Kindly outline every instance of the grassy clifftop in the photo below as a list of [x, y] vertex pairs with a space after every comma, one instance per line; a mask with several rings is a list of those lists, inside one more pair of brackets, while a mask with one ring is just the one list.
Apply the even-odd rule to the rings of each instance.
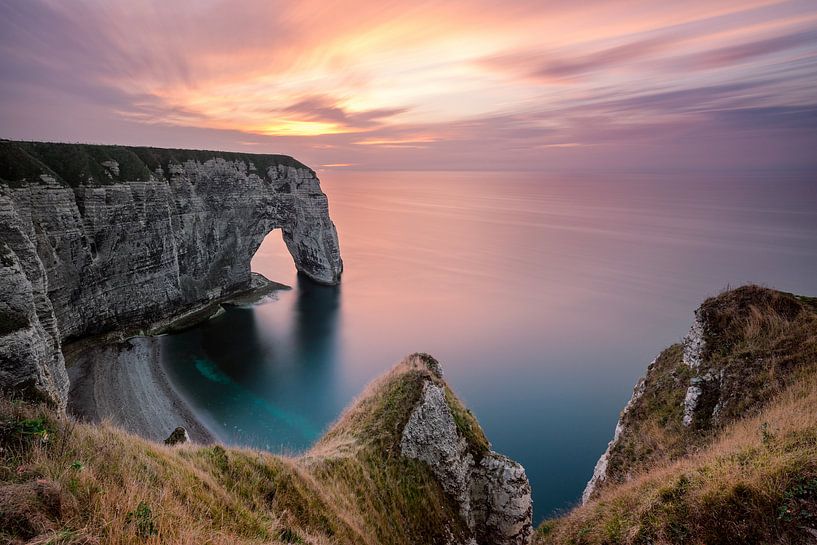
[[57, 182], [73, 187], [84, 185], [102, 185], [126, 181], [145, 181], [160, 167], [167, 174], [169, 165], [183, 163], [190, 160], [201, 162], [216, 158], [244, 162], [263, 177], [270, 166], [282, 165], [303, 168], [308, 168], [290, 156], [269, 154], [256, 154], [214, 151], [104, 145], [34, 142], [0, 140], [0, 182], [14, 187], [29, 183], [39, 183], [42, 175], [52, 176]]
[[662, 352], [648, 370], [640, 389], [620, 420], [622, 432], [610, 448], [606, 476], [589, 502], [559, 519], [543, 523], [536, 538], [538, 544], [614, 544], [817, 543], [817, 300], [748, 285], [707, 300], [696, 313], [698, 328], [696, 334]]
[[[272, 543], [404, 544], [464, 542], [467, 531], [452, 500], [445, 494], [425, 463], [400, 455], [400, 435], [427, 382], [444, 384], [434, 370], [435, 360], [421, 354], [407, 358], [383, 378], [373, 384], [311, 451], [296, 459], [253, 450], [191, 445], [171, 447], [146, 441], [108, 425], [95, 426], [59, 420], [43, 407], [5, 401], [0, 408], [0, 541], [16, 543], [111, 543], [249, 544]], [[477, 423], [447, 388], [449, 405], [474, 453], [488, 445]]]

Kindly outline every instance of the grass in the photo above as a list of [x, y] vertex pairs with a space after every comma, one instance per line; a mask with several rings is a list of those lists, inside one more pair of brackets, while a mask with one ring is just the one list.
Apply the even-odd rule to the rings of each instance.
[[[539, 544], [690, 544], [813, 543], [813, 536], [803, 529], [804, 524], [814, 529], [817, 512], [817, 410], [817, 374], [791, 386], [756, 416], [738, 421], [724, 429], [717, 440], [702, 451], [665, 465], [657, 465], [626, 483], [605, 489], [598, 498], [572, 511], [563, 518], [548, 522], [536, 537]], [[771, 439], [763, 430], [773, 430]]]
[[[90, 425], [59, 419], [45, 406], [2, 400], [0, 408], [0, 542], [136, 544], [210, 543], [215, 544], [304, 543], [316, 544], [447, 543], [450, 536], [464, 536], [466, 531], [459, 518], [457, 506], [447, 497], [425, 464], [400, 456], [398, 444], [402, 428], [420, 398], [424, 380], [442, 382], [419, 355], [407, 358], [381, 379], [372, 384], [311, 451], [296, 459], [253, 450], [211, 446], [183, 445], [171, 447], [142, 440], [108, 424]], [[474, 420], [471, 435], [485, 437]]]
[[[268, 169], [280, 165], [302, 168], [308, 168], [291, 157], [284, 155], [239, 153], [229, 152], [86, 144], [31, 142], [0, 140], [0, 182], [18, 188], [28, 183], [39, 183], [41, 174], [53, 176], [57, 182], [73, 187], [89, 183], [93, 185], [108, 185], [116, 182], [148, 180], [158, 167], [167, 173], [170, 164], [177, 164], [192, 160], [202, 163], [210, 159], [221, 158], [230, 161], [240, 161], [253, 166], [260, 176], [265, 177]], [[102, 164], [108, 161], [117, 161], [119, 168], [118, 175]]]
[[[610, 454], [607, 483], [621, 483], [656, 464], [683, 456], [708, 444], [724, 425], [761, 410], [770, 399], [803, 376], [814, 372], [817, 365], [817, 305], [790, 294], [751, 285], [725, 292], [704, 302], [701, 307], [706, 345], [702, 365], [693, 370], [682, 361], [682, 345], [676, 344], [664, 350], [646, 372], [644, 393], [623, 418], [624, 431]], [[710, 378], [701, 383], [702, 391], [691, 427], [685, 427], [682, 423], [686, 391], [693, 376]]]
[[[552, 544], [782, 544], [814, 543], [817, 526], [817, 306], [814, 300], [755, 286], [744, 286], [707, 300], [700, 309], [705, 323], [706, 348], [699, 375], [710, 373], [719, 377], [710, 405], [702, 396], [702, 412], [688, 429], [681, 425], [684, 391], [693, 372], [682, 363], [680, 344], [667, 348], [647, 371], [645, 393], [627, 415], [622, 439], [611, 454], [611, 483], [601, 488], [590, 502], [540, 526], [536, 534], [537, 545]], [[711, 416], [715, 402], [720, 406], [717, 418]]]
[[[268, 543], [351, 544], [441, 544], [464, 539], [467, 534], [455, 505], [423, 463], [400, 456], [401, 434], [428, 381], [445, 386], [436, 359], [415, 353], [370, 385], [310, 451], [295, 459], [247, 449], [189, 445], [171, 447], [146, 441], [106, 424], [88, 425], [57, 418], [47, 407], [0, 400], [0, 542], [81, 544], [195, 543], [236, 545]], [[627, 432], [611, 458], [615, 478], [592, 501], [538, 527], [535, 545], [813, 544], [817, 521], [817, 301], [748, 285], [704, 302], [707, 350], [700, 370], [689, 369], [683, 362], [680, 344], [665, 349], [646, 374], [644, 393], [628, 414]], [[709, 406], [689, 429], [681, 424], [683, 395], [694, 373], [717, 373], [721, 417], [712, 419]], [[477, 421], [446, 385], [446, 399], [469, 450], [478, 458], [490, 447]]]

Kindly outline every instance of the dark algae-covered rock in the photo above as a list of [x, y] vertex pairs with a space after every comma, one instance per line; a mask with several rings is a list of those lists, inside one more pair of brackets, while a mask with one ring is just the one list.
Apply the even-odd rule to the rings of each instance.
[[172, 445], [188, 443], [190, 439], [186, 429], [183, 427], [176, 427], [172, 433], [165, 439], [164, 443], [168, 445]]

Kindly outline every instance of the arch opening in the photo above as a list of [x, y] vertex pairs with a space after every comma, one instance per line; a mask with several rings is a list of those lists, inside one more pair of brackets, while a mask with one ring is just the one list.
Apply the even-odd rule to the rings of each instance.
[[270, 280], [290, 285], [296, 281], [297, 270], [293, 258], [283, 238], [283, 231], [279, 228], [275, 228], [266, 235], [251, 258], [250, 269], [252, 273], [258, 273]]

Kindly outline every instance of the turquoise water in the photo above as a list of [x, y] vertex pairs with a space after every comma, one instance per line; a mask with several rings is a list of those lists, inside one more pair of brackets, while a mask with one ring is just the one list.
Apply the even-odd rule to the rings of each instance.
[[340, 287], [323, 287], [298, 278], [277, 232], [271, 233], [255, 257], [253, 269], [294, 288], [280, 293], [277, 300], [253, 308], [233, 309], [196, 329], [162, 338], [164, 362], [173, 383], [225, 442], [293, 453], [308, 448], [366, 385], [409, 352], [426, 351], [442, 360], [449, 383], [477, 416], [496, 449], [524, 463], [533, 485], [536, 520], [574, 504], [612, 433], [616, 419], [637, 379], [660, 349], [682, 338], [700, 301], [726, 287], [754, 282], [805, 294], [817, 295], [817, 178], [805, 173], [577, 174], [442, 172], [319, 172], [340, 237], [346, 270]]

